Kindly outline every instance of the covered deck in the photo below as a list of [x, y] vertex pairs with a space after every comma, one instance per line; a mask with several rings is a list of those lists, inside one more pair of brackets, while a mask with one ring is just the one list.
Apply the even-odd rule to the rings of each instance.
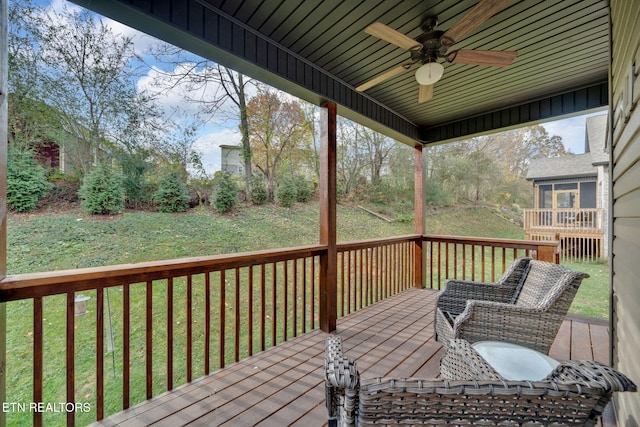
[[[325, 332], [315, 329], [195, 381], [158, 396], [98, 422], [94, 426], [203, 425], [267, 425], [326, 425], [323, 360]], [[433, 333], [434, 308], [437, 290], [412, 288], [339, 319], [336, 332], [343, 338], [346, 355], [356, 359], [360, 372], [367, 376], [419, 377], [431, 378], [437, 376], [443, 346], [434, 340]], [[551, 355], [558, 359], [592, 359], [609, 363], [609, 328], [606, 322], [569, 316], [565, 321], [552, 348]], [[610, 411], [602, 425], [616, 425]]]

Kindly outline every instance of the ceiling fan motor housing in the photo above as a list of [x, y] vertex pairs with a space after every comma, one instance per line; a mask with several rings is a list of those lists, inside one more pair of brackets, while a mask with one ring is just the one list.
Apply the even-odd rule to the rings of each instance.
[[441, 37], [445, 32], [436, 30], [431, 32], [420, 34], [415, 40], [421, 44], [422, 44], [422, 48], [411, 52], [412, 59], [423, 63], [436, 61], [439, 55], [442, 45], [440, 41]]

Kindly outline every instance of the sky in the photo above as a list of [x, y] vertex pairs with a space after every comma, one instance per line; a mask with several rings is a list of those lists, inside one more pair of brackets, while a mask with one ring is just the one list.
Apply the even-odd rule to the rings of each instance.
[[[227, 106], [227, 112], [211, 119], [199, 132], [197, 139], [193, 147], [200, 154], [203, 165], [209, 174], [221, 169], [221, 154], [220, 145], [240, 145], [241, 138], [238, 128], [237, 121], [229, 118], [233, 116]], [[102, 17], [104, 23], [112, 28], [116, 34], [121, 34], [132, 37], [136, 52], [142, 55], [151, 66], [147, 74], [138, 81], [138, 90], [157, 90], [154, 80], [161, 70], [161, 65], [158, 64], [146, 53], [153, 44], [158, 43], [157, 39], [110, 19]], [[541, 124], [550, 135], [556, 135], [560, 136], [566, 148], [575, 154], [584, 154], [585, 123], [586, 117], [605, 113], [599, 112]], [[177, 85], [174, 89], [163, 94], [161, 104], [167, 115], [175, 119], [176, 109], [186, 117], [195, 113], [195, 107], [182, 100], [185, 90], [183, 86]], [[39, 4], [46, 5], [55, 10], [60, 10], [64, 5], [69, 8], [80, 8], [64, 0], [37, 0]], [[165, 67], [164, 71], [172, 71]]]
[[592, 116], [606, 114], [606, 110], [604, 110], [561, 120], [554, 121], [541, 124], [551, 136], [556, 135], [560, 136], [566, 149], [570, 150], [574, 154], [584, 154], [585, 134], [586, 118]]

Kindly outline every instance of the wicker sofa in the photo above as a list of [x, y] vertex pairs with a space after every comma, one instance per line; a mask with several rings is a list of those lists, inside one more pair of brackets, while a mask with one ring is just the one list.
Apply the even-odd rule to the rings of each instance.
[[466, 341], [458, 340], [453, 342], [443, 360], [446, 373], [455, 377], [460, 374], [474, 379], [453, 380], [441, 379], [360, 378], [355, 362], [343, 355], [341, 338], [337, 336], [330, 336], [326, 341], [325, 354], [325, 370], [326, 402], [330, 426], [397, 425], [521, 425], [532, 423], [537, 425], [593, 426], [615, 391], [635, 391], [635, 385], [622, 374], [597, 362], [564, 362], [543, 381], [506, 381], [495, 377], [496, 373], [481, 367], [477, 372], [466, 367], [479, 360], [482, 366], [482, 357], [478, 356]]
[[548, 354], [550, 348], [583, 279], [589, 277], [586, 273], [573, 271], [560, 265], [526, 258], [518, 258], [507, 270], [501, 279], [495, 283], [488, 283], [457, 280], [448, 280], [444, 289], [438, 296], [435, 317], [435, 327], [436, 339], [446, 347], [451, 340], [460, 338], [472, 342], [488, 340], [515, 343]]

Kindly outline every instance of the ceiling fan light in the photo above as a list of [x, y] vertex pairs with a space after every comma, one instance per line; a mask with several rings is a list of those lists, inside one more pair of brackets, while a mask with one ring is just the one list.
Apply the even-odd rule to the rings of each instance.
[[423, 65], [416, 70], [415, 77], [418, 83], [422, 85], [431, 85], [438, 81], [442, 77], [444, 70], [443, 65], [437, 62], [430, 62]]

